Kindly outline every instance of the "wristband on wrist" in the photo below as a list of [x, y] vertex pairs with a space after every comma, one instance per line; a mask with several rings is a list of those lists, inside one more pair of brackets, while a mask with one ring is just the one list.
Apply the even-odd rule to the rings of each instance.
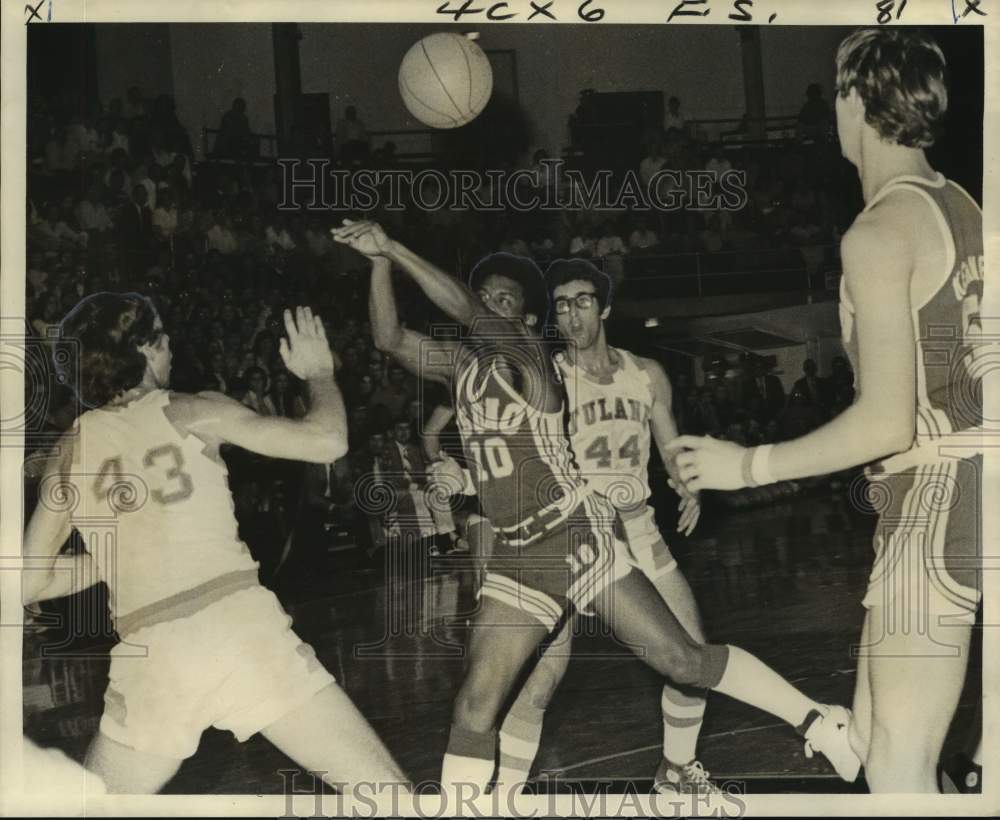
[[741, 475], [743, 483], [745, 487], [754, 487], [758, 486], [754, 478], [753, 473], [752, 466], [756, 450], [760, 448], [746, 448], [743, 455], [741, 463]]

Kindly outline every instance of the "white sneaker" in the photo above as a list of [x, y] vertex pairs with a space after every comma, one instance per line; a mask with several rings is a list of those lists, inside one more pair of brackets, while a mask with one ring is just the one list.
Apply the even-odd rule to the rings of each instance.
[[812, 758], [816, 752], [820, 752], [827, 758], [841, 778], [850, 783], [857, 779], [861, 766], [861, 762], [850, 745], [848, 731], [852, 715], [849, 709], [841, 706], [820, 706], [820, 717], [815, 719], [805, 734], [805, 754], [807, 758]]

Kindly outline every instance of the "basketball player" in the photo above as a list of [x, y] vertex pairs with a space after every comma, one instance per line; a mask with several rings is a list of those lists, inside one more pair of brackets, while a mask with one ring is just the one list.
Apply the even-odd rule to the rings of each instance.
[[[548, 308], [542, 275], [533, 261], [501, 252], [482, 260], [470, 274], [470, 288], [390, 239], [376, 223], [347, 221], [333, 232], [334, 238], [373, 259], [371, 306], [375, 343], [409, 367], [441, 380], [452, 377], [456, 416], [482, 508], [495, 534], [493, 552], [480, 593], [480, 607], [471, 622], [466, 675], [455, 700], [451, 732], [440, 779], [447, 789], [470, 783], [482, 792], [492, 779], [496, 757], [496, 728], [500, 712], [523, 667], [572, 606], [584, 613], [591, 607], [627, 646], [636, 648], [649, 665], [678, 684], [723, 692], [779, 716], [805, 736], [808, 747], [824, 752], [841, 772], [854, 775], [859, 764], [847, 741], [847, 711], [812, 701], [751, 655], [735, 647], [703, 645], [691, 639], [644, 575], [631, 572], [615, 544], [618, 521], [614, 508], [587, 485], [573, 461], [563, 426], [563, 396], [553, 364], [533, 330]], [[440, 309], [470, 330], [467, 340], [438, 342], [401, 326], [396, 315], [390, 270], [393, 263], [399, 265]]]
[[[23, 573], [25, 603], [67, 594], [102, 579], [108, 586], [119, 644], [114, 647], [99, 732], [88, 750], [86, 765], [115, 793], [157, 793], [196, 750], [203, 730], [210, 726], [230, 730], [241, 742], [259, 731], [293, 760], [335, 782], [406, 782], [397, 765], [353, 704], [294, 631], [276, 597], [258, 582], [257, 564], [239, 538], [220, 445], [228, 442], [266, 456], [329, 463], [346, 452], [346, 420], [322, 323], [305, 307], [283, 313], [287, 335], [279, 351], [288, 369], [307, 382], [313, 406], [303, 419], [263, 417], [220, 393], [183, 394], [167, 391], [171, 360], [168, 336], [152, 303], [142, 295], [98, 293], [82, 301], [61, 323], [60, 336], [79, 345], [70, 367], [78, 367], [79, 400], [90, 409], [65, 436], [42, 481], [40, 501], [26, 529], [23, 552], [31, 565], [50, 558], [49, 570]], [[58, 571], [55, 557], [75, 525], [88, 545], [88, 554], [71, 558], [72, 572]], [[110, 519], [115, 526], [112, 544], [95, 526]], [[76, 497], [76, 510], [56, 501]]]
[[974, 430], [982, 424], [982, 378], [985, 350], [979, 342], [983, 265], [982, 215], [967, 192], [932, 169], [924, 153], [946, 111], [945, 61], [939, 47], [927, 36], [903, 27], [857, 30], [842, 42], [837, 53], [837, 126], [843, 155], [858, 168], [866, 205], [842, 240], [841, 324], [844, 345], [854, 365], [859, 393], [853, 405], [827, 424], [797, 440], [751, 449], [707, 438], [680, 436], [672, 446], [689, 448], [677, 456], [681, 475], [691, 492], [704, 488], [730, 489], [835, 472], [873, 462], [867, 472], [883, 503], [875, 539], [875, 563], [863, 603], [867, 610], [860, 645], [850, 742], [865, 765], [868, 782], [873, 792], [936, 792], [935, 768], [963, 686], [973, 622], [980, 597], [981, 537], [979, 514], [983, 440]]
[[[607, 345], [603, 322], [610, 313], [611, 280], [586, 259], [555, 260], [545, 273], [559, 331], [570, 343], [564, 355], [558, 355], [570, 416], [570, 441], [587, 483], [615, 506], [623, 523], [627, 544], [626, 559], [646, 576], [690, 637], [701, 644], [705, 641], [694, 596], [656, 525], [653, 508], [646, 503], [651, 493], [647, 478], [651, 432], [676, 485], [681, 486], [678, 529], [690, 534], [700, 514], [697, 496], [686, 491], [675, 475], [673, 462], [665, 448], [678, 434], [671, 410], [671, 386], [659, 363]], [[500, 729], [500, 783], [519, 784], [527, 778], [538, 746], [544, 711], [566, 671], [570, 655], [571, 622], [567, 624], [539, 660], [516, 698]], [[660, 696], [664, 727], [663, 756], [654, 779], [654, 789], [663, 792], [718, 792], [694, 754], [705, 708], [704, 692], [684, 692], [667, 681]]]

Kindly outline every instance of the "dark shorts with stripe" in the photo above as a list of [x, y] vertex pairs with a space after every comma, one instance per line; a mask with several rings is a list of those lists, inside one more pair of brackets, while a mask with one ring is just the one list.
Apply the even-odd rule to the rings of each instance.
[[600, 594], [618, 579], [627, 575], [632, 567], [621, 557], [627, 550], [621, 543], [623, 531], [615, 508], [600, 495], [591, 494], [584, 497], [570, 514], [553, 526], [532, 536], [529, 528], [521, 538], [512, 533], [504, 534], [498, 531], [480, 594], [500, 601], [521, 611], [550, 629], [554, 628], [569, 604], [582, 612]]
[[969, 459], [944, 459], [872, 481], [868, 488], [869, 500], [880, 513], [874, 540], [875, 560], [864, 602], [865, 606], [890, 606], [900, 610], [920, 608], [929, 600], [933, 614], [973, 618], [981, 600], [982, 546], [982, 456]]

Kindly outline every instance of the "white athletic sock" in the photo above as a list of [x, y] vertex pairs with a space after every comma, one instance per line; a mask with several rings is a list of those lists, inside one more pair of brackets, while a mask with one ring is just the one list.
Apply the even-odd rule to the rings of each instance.
[[712, 688], [717, 691], [756, 707], [780, 718], [794, 727], [800, 727], [811, 710], [817, 709], [818, 704], [796, 689], [777, 673], [751, 654], [737, 647], [729, 646], [728, 660], [719, 683]]

